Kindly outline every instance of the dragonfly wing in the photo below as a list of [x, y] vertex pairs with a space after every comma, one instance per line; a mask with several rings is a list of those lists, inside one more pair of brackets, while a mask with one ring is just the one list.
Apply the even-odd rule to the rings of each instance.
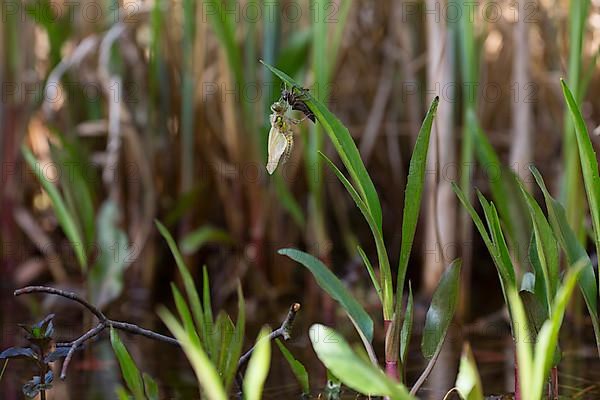
[[268, 143], [268, 161], [266, 167], [269, 174], [273, 174], [278, 164], [288, 145], [288, 141], [285, 136], [280, 130], [275, 127], [271, 127], [269, 134]]

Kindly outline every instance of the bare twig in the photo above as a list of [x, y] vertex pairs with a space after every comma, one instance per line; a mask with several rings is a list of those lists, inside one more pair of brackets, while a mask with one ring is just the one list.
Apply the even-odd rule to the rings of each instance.
[[[279, 328], [273, 331], [265, 338], [262, 340], [267, 340], [271, 341], [278, 338], [282, 338], [286, 341], [290, 339], [292, 330], [296, 315], [299, 310], [301, 306], [299, 303], [293, 303], [291, 306], [285, 319]], [[256, 346], [255, 345], [243, 355], [241, 357], [238, 363], [238, 370], [245, 364], [247, 363], [250, 357]]]
[[[13, 295], [17, 296], [25, 294], [40, 293], [50, 294], [60, 296], [79, 303], [85, 307], [98, 318], [99, 323], [94, 327], [74, 341], [66, 343], [59, 343], [56, 347], [69, 347], [69, 351], [63, 363], [60, 376], [63, 381], [66, 377], [67, 369], [76, 350], [81, 347], [88, 341], [97, 336], [107, 328], [111, 327], [115, 329], [142, 336], [155, 340], [178, 346], [181, 344], [175, 339], [140, 327], [134, 324], [109, 319], [96, 307], [75, 293], [62, 290], [50, 287], [40, 286], [30, 286], [15, 291]], [[289, 332], [287, 337], [289, 338]]]
[[14, 291], [14, 296], [19, 296], [24, 294], [39, 293], [44, 293], [56, 295], [72, 300], [79, 303], [88, 309], [92, 313], [101, 321], [104, 322], [108, 320], [106, 316], [98, 309], [80, 296], [74, 292], [70, 292], [50, 287], [42, 286], [29, 286], [24, 288], [19, 289]]

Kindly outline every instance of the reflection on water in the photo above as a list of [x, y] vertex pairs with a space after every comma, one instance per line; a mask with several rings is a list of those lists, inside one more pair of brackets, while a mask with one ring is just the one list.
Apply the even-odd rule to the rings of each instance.
[[[508, 399], [512, 396], [501, 396], [513, 391], [513, 345], [507, 329], [464, 336], [456, 329], [449, 334], [438, 362], [431, 375], [419, 394], [422, 399], [441, 399], [454, 386], [463, 340], [470, 340], [487, 396], [497, 394], [492, 399]], [[114, 399], [115, 388], [120, 384], [120, 372], [105, 334], [102, 340], [95, 343], [76, 357], [70, 368], [70, 372], [66, 382], [57, 381], [47, 399], [74, 400], [86, 399], [93, 400]], [[123, 334], [122, 338], [141, 370], [154, 376], [160, 384], [163, 399], [199, 399], [195, 376], [183, 354], [169, 345]], [[564, 332], [561, 343], [564, 355], [559, 367], [559, 378], [561, 398], [578, 399], [591, 399], [600, 398], [600, 365], [594, 345], [585, 345], [594, 342], [592, 337], [581, 338], [574, 334]], [[300, 323], [295, 328], [295, 337], [286, 344], [295, 357], [305, 364], [309, 372], [313, 393], [311, 398], [325, 398], [320, 393], [325, 381], [325, 371], [314, 355], [307, 334], [309, 327]], [[265, 390], [264, 399], [300, 399], [300, 389], [281, 354], [274, 345], [272, 367]], [[13, 299], [5, 299], [1, 303], [0, 325], [2, 329], [2, 348], [23, 343], [16, 322], [29, 322], [28, 313], [19, 311]], [[0, 384], [0, 397], [4, 400], [21, 399], [20, 385], [32, 377], [32, 366], [19, 360], [11, 362]], [[81, 311], [71, 308], [57, 314], [57, 338], [70, 339], [84, 332], [81, 320]], [[407, 374], [408, 382], [414, 382], [426, 365], [419, 352], [420, 338], [414, 337], [411, 344]], [[161, 330], [160, 324], [148, 311], [138, 323], [152, 329]], [[350, 399], [364, 398], [346, 390], [341, 398]], [[257, 329], [250, 329], [250, 339]], [[34, 310], [36, 315], [42, 315], [42, 311]], [[352, 337], [350, 331], [343, 334]]]

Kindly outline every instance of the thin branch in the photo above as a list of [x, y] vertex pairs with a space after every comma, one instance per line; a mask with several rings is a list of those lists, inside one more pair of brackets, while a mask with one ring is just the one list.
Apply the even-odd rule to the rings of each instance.
[[[152, 331], [127, 322], [116, 321], [109, 319], [96, 307], [75, 293], [65, 291], [51, 287], [39, 286], [30, 286], [15, 291], [13, 295], [17, 296], [25, 294], [40, 293], [50, 294], [60, 296], [79, 303], [85, 307], [99, 319], [99, 323], [93, 328], [72, 342], [62, 343], [57, 344], [57, 347], [69, 347], [69, 351], [63, 363], [60, 376], [63, 381], [66, 377], [67, 369], [76, 350], [81, 347], [88, 341], [97, 336], [109, 327], [129, 333], [146, 337], [158, 341], [164, 342], [173, 345], [180, 346], [180, 343], [175, 339]], [[286, 321], [291, 320], [287, 324], [290, 330], [293, 323], [294, 316], [287, 315]], [[289, 331], [279, 334], [287, 340], [289, 337]], [[278, 331], [284, 328], [283, 324]]]
[[[261, 340], [266, 340], [271, 341], [277, 338], [282, 338], [286, 341], [290, 339], [292, 330], [296, 315], [299, 310], [301, 306], [299, 303], [293, 303], [290, 308], [286, 317], [281, 326], [277, 329], [271, 332], [267, 337]], [[238, 369], [240, 369], [243, 365], [247, 363], [250, 357], [256, 346], [255, 345], [243, 355], [241, 357], [238, 363]]]
[[63, 297], [74, 301], [79, 303], [85, 307], [98, 318], [100, 322], [105, 322], [109, 319], [97, 308], [75, 293], [62, 290], [50, 287], [40, 286], [29, 286], [21, 289], [15, 290], [14, 296], [19, 296], [24, 294], [39, 293], [44, 293], [51, 294]]
[[[279, 328], [273, 331], [266, 337], [260, 340], [266, 340], [271, 341], [281, 337], [286, 341], [290, 339], [293, 326], [297, 313], [301, 306], [299, 303], [293, 303], [290, 308], [286, 317]], [[253, 347], [240, 357], [238, 364], [238, 370], [236, 378], [236, 382], [240, 390], [240, 396], [241, 394], [242, 382], [243, 380], [240, 371], [241, 367], [245, 365], [249, 360], [256, 346]]]
[[76, 340], [72, 342], [71, 346], [67, 355], [63, 363], [60, 376], [63, 381], [66, 377], [66, 373], [74, 353], [75, 353], [76, 349], [88, 340], [97, 335], [101, 332], [106, 328], [106, 322], [101, 322], [95, 327], [90, 330]]
[[181, 345], [177, 340], [171, 337], [160, 334], [147, 329], [142, 328], [134, 324], [124, 322], [109, 320], [108, 323], [114, 328], [119, 330], [146, 337], [154, 340], [163, 342], [171, 344], [177, 346]]

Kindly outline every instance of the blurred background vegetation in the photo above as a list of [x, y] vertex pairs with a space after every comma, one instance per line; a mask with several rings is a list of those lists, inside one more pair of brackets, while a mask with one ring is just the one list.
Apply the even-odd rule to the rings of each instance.
[[[330, 107], [351, 132], [378, 191], [384, 211], [383, 229], [390, 249], [400, 250], [403, 195], [410, 156], [426, 108], [435, 95], [442, 97], [431, 141], [425, 199], [408, 274], [413, 288], [423, 299], [431, 296], [446, 265], [457, 256], [464, 260], [459, 320], [466, 324], [501, 308], [503, 300], [489, 256], [473, 232], [468, 215], [460, 209], [450, 185], [455, 180], [471, 198], [476, 187], [492, 195], [508, 228], [518, 264], [525, 261], [531, 228], [515, 189], [499, 185], [509, 167], [531, 188], [530, 163], [540, 168], [553, 194], [565, 204], [570, 224], [584, 241], [589, 227], [573, 128], [565, 114], [559, 78], [564, 77], [580, 103], [590, 130], [598, 125], [600, 77], [596, 63], [600, 41], [600, 2], [593, 0], [464, 1], [460, 0], [146, 0], [0, 0], [2, 15], [0, 50], [0, 164], [2, 168], [2, 193], [0, 210], [2, 326], [15, 322], [13, 289], [30, 284], [50, 284], [82, 293], [93, 303], [156, 326], [155, 305], [170, 301], [169, 282], [179, 278], [167, 247], [155, 228], [154, 219], [162, 221], [174, 235], [195, 277], [201, 282], [201, 265], [208, 265], [215, 309], [235, 305], [238, 279], [243, 283], [249, 322], [255, 325], [254, 338], [261, 323], [277, 321], [292, 300], [302, 302], [305, 322], [336, 320], [336, 309], [307, 273], [275, 252], [282, 247], [302, 248], [318, 257], [361, 296], [363, 304], [376, 304], [375, 293], [364, 290], [370, 282], [355, 246], [360, 242], [372, 258], [376, 251], [366, 224], [333, 175], [323, 167], [316, 151], [334, 155], [318, 124], [305, 123], [297, 127], [296, 144], [291, 159], [271, 177], [265, 168], [270, 105], [280, 97], [281, 83], [257, 61], [261, 59], [295, 78]], [[20, 302], [17, 307], [35, 314], [41, 305]], [[11, 333], [3, 335], [3, 348], [15, 341]], [[398, 251], [390, 253], [391, 265], [397, 263]], [[66, 314], [71, 327], [78, 316]]]

